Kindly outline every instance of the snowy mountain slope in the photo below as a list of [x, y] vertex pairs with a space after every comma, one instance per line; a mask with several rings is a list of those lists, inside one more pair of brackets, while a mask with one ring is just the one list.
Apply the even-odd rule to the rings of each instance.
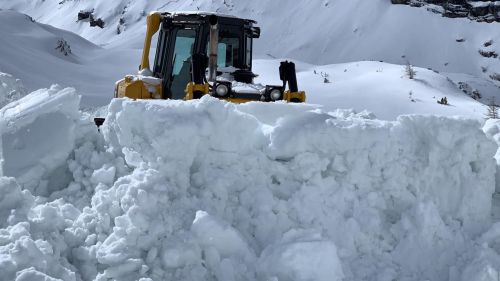
[[[448, 116], [459, 115], [482, 119], [486, 111], [485, 106], [466, 95], [460, 90], [455, 83], [440, 74], [430, 70], [421, 68], [415, 68], [416, 74], [415, 79], [409, 79], [405, 72], [405, 66], [371, 61], [319, 66], [314, 66], [306, 64], [298, 64], [298, 72], [299, 87], [308, 93], [308, 103], [321, 105], [324, 110], [330, 111], [340, 108], [351, 108], [358, 112], [365, 110], [372, 112], [378, 118], [386, 120], [395, 120], [399, 115], [408, 114], [432, 114]], [[279, 66], [279, 60], [257, 60], [255, 64], [255, 71], [261, 75], [255, 81], [264, 84], [272, 84], [281, 85], [276, 73]], [[451, 105], [445, 107], [436, 102], [446, 96]], [[328, 81], [325, 83], [325, 75]]]
[[[270, 56], [279, 58], [288, 57], [306, 62], [320, 65], [364, 60], [380, 60], [403, 65], [408, 59], [413, 65], [454, 73], [464, 73], [486, 78], [500, 72], [499, 62], [497, 58], [487, 58], [480, 55], [479, 50], [500, 53], [500, 31], [498, 23], [479, 23], [464, 19], [455, 19], [445, 18], [425, 10], [401, 5], [392, 5], [389, 0], [336, 0], [310, 1], [306, 0], [292, 1], [281, 0], [275, 1], [260, 0], [252, 1], [237, 0], [153, 1], [106, 0], [80, 1], [60, 1], [5, 0], [0, 3], [0, 8], [12, 8], [31, 15], [38, 21], [73, 31], [98, 44], [120, 46], [127, 45], [139, 49], [142, 45], [143, 23], [144, 13], [154, 10], [170, 11], [181, 10], [200, 10], [217, 11], [255, 19], [262, 25], [262, 38], [256, 42], [256, 52], [262, 57]], [[106, 22], [104, 29], [89, 26], [88, 22], [76, 22], [78, 10], [93, 10], [96, 17], [101, 18]], [[483, 45], [491, 40], [493, 44], [486, 46]], [[124, 31], [118, 35], [117, 28]]]
[[[491, 196], [494, 191], [495, 145], [483, 133], [478, 122], [470, 119], [429, 116], [403, 116], [392, 122], [374, 120], [347, 112], [326, 113], [301, 104], [291, 105], [253, 103], [235, 106], [209, 97], [188, 102], [113, 100], [100, 135], [90, 121], [76, 121], [78, 97], [73, 90], [53, 88], [29, 96], [1, 110], [0, 115], [16, 126], [0, 131], [0, 141], [8, 134], [21, 140], [38, 139], [49, 149], [35, 151], [48, 155], [60, 145], [27, 128], [52, 125], [44, 116], [64, 112], [72, 121], [67, 126], [54, 126], [55, 134], [67, 135], [73, 148], [66, 161], [56, 160], [67, 174], [65, 187], [42, 198], [37, 187], [27, 192], [23, 179], [31, 178], [43, 188], [47, 182], [26, 169], [14, 178], [0, 177], [0, 272], [9, 280], [119, 281], [196, 280], [320, 281], [459, 280], [477, 281], [494, 280], [500, 270], [500, 257], [497, 251], [498, 225], [491, 222]], [[25, 163], [36, 167], [44, 155], [26, 154]], [[5, 141], [1, 148], [29, 150], [29, 146], [9, 146]], [[498, 131], [487, 129], [492, 136]], [[9, 164], [14, 158], [4, 158]]]
[[[83, 101], [85, 106], [106, 105], [112, 96], [115, 81], [119, 79], [128, 72], [135, 60], [130, 61], [122, 59], [122, 57], [139, 57], [140, 51], [115, 49], [111, 50], [103, 49], [73, 33], [35, 22], [25, 15], [10, 11], [0, 11], [0, 36], [2, 40], [0, 47], [0, 72], [5, 72], [22, 79], [24, 86], [30, 91], [50, 86], [54, 82], [62, 85], [75, 87], [83, 92]], [[66, 54], [57, 48], [62, 41], [68, 43], [64, 48]]]

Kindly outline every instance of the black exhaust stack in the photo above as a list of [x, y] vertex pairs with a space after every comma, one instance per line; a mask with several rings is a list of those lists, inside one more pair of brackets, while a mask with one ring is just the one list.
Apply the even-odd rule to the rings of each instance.
[[294, 93], [299, 91], [298, 90], [298, 86], [297, 82], [295, 64], [292, 62], [286, 61], [284, 61], [280, 63], [279, 71], [280, 75], [280, 78], [283, 82], [283, 86], [284, 90], [286, 88], [286, 84], [288, 83], [290, 92]]
[[217, 58], [219, 30], [218, 25], [218, 17], [212, 14], [209, 18], [210, 27], [209, 42], [209, 76], [208, 80], [211, 82], [215, 82], [216, 81], [217, 73]]

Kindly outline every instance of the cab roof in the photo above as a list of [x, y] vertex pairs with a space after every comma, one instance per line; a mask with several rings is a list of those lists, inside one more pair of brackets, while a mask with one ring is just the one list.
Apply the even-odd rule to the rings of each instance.
[[247, 24], [254, 24], [258, 23], [254, 20], [241, 18], [234, 16], [215, 12], [205, 11], [177, 11], [173, 12], [160, 12], [162, 16], [171, 18], [173, 20], [187, 20], [191, 19], [195, 21], [201, 21], [208, 20], [209, 17], [214, 15], [222, 19], [226, 19], [230, 21], [240, 21]]

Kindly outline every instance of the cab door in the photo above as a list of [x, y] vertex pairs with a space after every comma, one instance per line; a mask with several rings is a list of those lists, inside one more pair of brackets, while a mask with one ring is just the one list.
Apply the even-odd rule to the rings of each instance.
[[154, 72], [155, 76], [163, 79], [164, 99], [182, 99], [185, 95], [184, 91], [188, 83], [191, 79], [190, 75], [191, 57], [195, 51], [198, 43], [198, 26], [192, 25], [184, 26], [171, 26], [167, 28], [162, 28], [162, 32], [160, 35], [156, 54]]

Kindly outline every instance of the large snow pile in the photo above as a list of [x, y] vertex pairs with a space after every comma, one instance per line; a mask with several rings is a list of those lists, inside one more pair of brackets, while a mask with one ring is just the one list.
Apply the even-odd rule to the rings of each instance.
[[[113, 100], [101, 135], [89, 121], [76, 121], [76, 100], [71, 90], [49, 89], [30, 94], [33, 106], [7, 106], [19, 109], [17, 115], [3, 114], [20, 130], [36, 134], [37, 127], [54, 127], [51, 139], [37, 138], [38, 144], [25, 143], [23, 154], [32, 148], [35, 157], [22, 158], [36, 167], [44, 155], [37, 155], [39, 149], [58, 158], [72, 146], [63, 169], [58, 172], [67, 188], [45, 189], [51, 194], [33, 194], [22, 176], [0, 177], [0, 271], [7, 280], [357, 280], [495, 280], [500, 268], [500, 257], [497, 252], [498, 225], [490, 225], [491, 196], [494, 191], [495, 146], [480, 129], [477, 121], [459, 118], [424, 116], [403, 116], [392, 122], [372, 119], [372, 115], [339, 110], [329, 113], [304, 105], [250, 103], [243, 105], [230, 104], [209, 97], [190, 102]], [[53, 125], [53, 115], [66, 116], [69, 126]], [[15, 164], [14, 158], [4, 158], [4, 167]], [[60, 135], [72, 136], [74, 140], [56, 141]], [[23, 112], [33, 116], [28, 122]]]

